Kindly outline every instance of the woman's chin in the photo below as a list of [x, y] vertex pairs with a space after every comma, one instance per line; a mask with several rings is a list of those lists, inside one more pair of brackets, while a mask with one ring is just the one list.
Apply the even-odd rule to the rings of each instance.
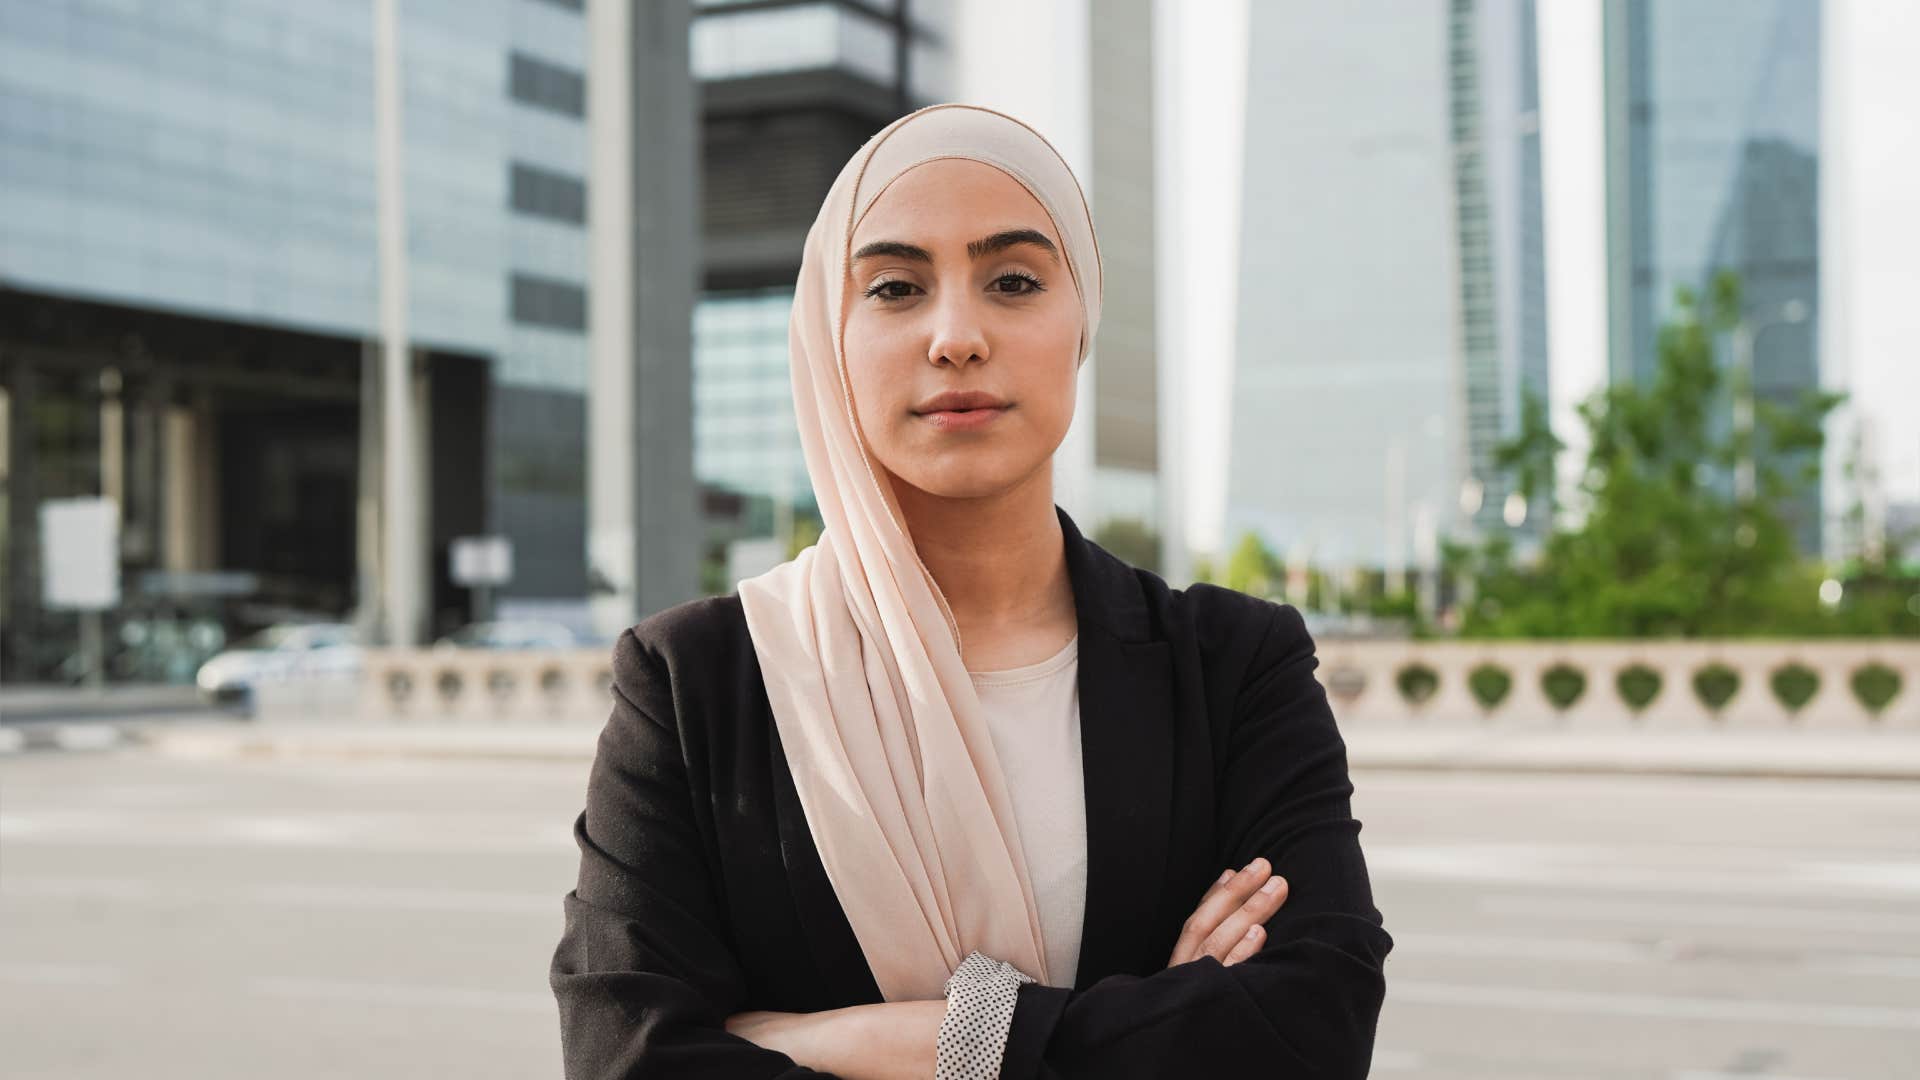
[[914, 492], [924, 497], [961, 500], [970, 500], [997, 497], [1018, 488], [1025, 479], [1032, 475], [1033, 469], [1012, 467], [1001, 463], [976, 460], [954, 463], [945, 468], [914, 471], [906, 474], [894, 473], [896, 484], [912, 488]]

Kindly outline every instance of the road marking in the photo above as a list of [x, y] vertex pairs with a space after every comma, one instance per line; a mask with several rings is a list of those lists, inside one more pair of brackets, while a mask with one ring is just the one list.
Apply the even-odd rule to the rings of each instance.
[[320, 1000], [375, 1005], [398, 1005], [477, 1009], [493, 1011], [554, 1013], [557, 1009], [556, 999], [551, 992], [484, 990], [454, 986], [376, 983], [372, 982], [291, 977], [252, 977], [247, 983], [258, 992], [274, 996], [305, 1000]]
[[125, 982], [125, 973], [119, 969], [105, 965], [10, 963], [0, 965], [0, 980], [41, 985], [64, 985], [109, 986]]
[[558, 854], [577, 852], [571, 834], [572, 814], [557, 814], [543, 824], [519, 819], [449, 818], [445, 815], [409, 814], [162, 814], [120, 809], [101, 810], [47, 810], [0, 814], [0, 839], [14, 844], [85, 845], [116, 847], [271, 848], [447, 853]]
[[1675, 904], [1618, 902], [1594, 903], [1552, 898], [1490, 896], [1481, 898], [1477, 906], [1484, 912], [1567, 921], [1580, 920], [1634, 923], [1762, 927], [1779, 929], [1920, 934], [1920, 917], [1871, 909], [1740, 906], [1725, 904], [1702, 906]]
[[1698, 942], [1665, 940], [1638, 942], [1567, 938], [1457, 934], [1391, 930], [1395, 943], [1394, 956], [1421, 954], [1471, 957], [1475, 959], [1529, 960], [1632, 964], [1661, 964], [1684, 963], [1697, 966], [1728, 964], [1744, 968], [1766, 965], [1795, 972], [1814, 971], [1846, 975], [1905, 978], [1920, 978], [1920, 957], [1894, 957], [1855, 953], [1834, 953], [1826, 949], [1754, 950], [1697, 949]]
[[1574, 845], [1462, 844], [1458, 845], [1370, 845], [1365, 853], [1370, 873], [1376, 880], [1451, 881], [1574, 887], [1583, 891], [1742, 894], [1762, 893], [1830, 899], [1841, 894], [1869, 897], [1887, 894], [1920, 895], [1920, 861], [1886, 859], [1836, 860], [1829, 857], [1799, 860], [1781, 853], [1754, 852], [1752, 867], [1698, 866], [1687, 859], [1727, 859], [1729, 852], [1712, 850], [1695, 853], [1655, 848], [1639, 849]]
[[1384, 1050], [1376, 1048], [1371, 1059], [1372, 1066], [1376, 1069], [1396, 1071], [1409, 1071], [1422, 1068], [1425, 1064], [1425, 1059], [1420, 1055], [1412, 1052], [1393, 1050]]
[[1738, 1022], [1909, 1031], [1920, 1031], [1920, 1009], [1804, 1002], [1752, 1000], [1556, 989], [1547, 987], [1491, 985], [1400, 979], [1389, 980], [1387, 998], [1439, 1006], [1501, 1008], [1522, 1011], [1690, 1020], [1718, 1020]]
[[1758, 1073], [1751, 1071], [1732, 1072], [1708, 1070], [1680, 1070], [1670, 1074], [1669, 1080], [1838, 1080], [1838, 1078], [1824, 1077], [1787, 1076], [1771, 1072]]
[[89, 899], [144, 904], [166, 904], [197, 907], [225, 903], [241, 903], [275, 907], [310, 907], [390, 911], [405, 910], [476, 913], [552, 915], [559, 910], [566, 887], [559, 886], [551, 893], [409, 888], [321, 883], [225, 886], [214, 888], [175, 885], [148, 879], [116, 878], [11, 878], [0, 886], [0, 896], [58, 900]]

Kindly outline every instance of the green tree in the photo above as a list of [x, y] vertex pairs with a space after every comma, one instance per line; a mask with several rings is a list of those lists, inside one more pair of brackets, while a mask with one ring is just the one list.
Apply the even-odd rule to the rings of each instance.
[[1272, 596], [1282, 578], [1283, 570], [1277, 558], [1254, 531], [1245, 532], [1229, 556], [1222, 583], [1225, 587], [1257, 596], [1266, 597]]
[[1097, 528], [1093, 538], [1096, 543], [1129, 564], [1160, 574], [1161, 558], [1159, 534], [1139, 518], [1109, 518]]
[[1530, 513], [1544, 514], [1549, 522], [1555, 519], [1557, 507], [1554, 480], [1555, 463], [1565, 444], [1551, 430], [1547, 404], [1528, 385], [1523, 387], [1518, 429], [1514, 438], [1495, 447], [1494, 462], [1497, 469], [1513, 478], [1513, 488], [1526, 500]]
[[790, 560], [797, 557], [802, 551], [818, 542], [822, 533], [822, 524], [820, 520], [807, 514], [795, 514], [793, 520], [786, 558]]
[[[1715, 340], [1736, 325], [1741, 299], [1737, 277], [1725, 273], [1716, 278], [1705, 307], [1690, 289], [1677, 289], [1674, 318], [1658, 334], [1658, 370], [1649, 384], [1617, 383], [1597, 393], [1578, 408], [1591, 445], [1581, 486], [1589, 510], [1577, 530], [1552, 530], [1536, 563], [1518, 566], [1506, 537], [1497, 537], [1455, 560], [1476, 581], [1475, 598], [1464, 613], [1462, 633], [1475, 636], [1692, 636], [1792, 632], [1819, 618], [1817, 585], [1810, 589], [1788, 525], [1779, 510], [1815, 476], [1825, 417], [1844, 396], [1824, 391], [1805, 391], [1790, 407], [1757, 402], [1751, 436], [1717, 434], [1714, 419], [1730, 388], [1716, 361]], [[1497, 454], [1519, 491], [1551, 477], [1552, 442], [1537, 429], [1543, 411]], [[1743, 501], [1723, 491], [1720, 481], [1750, 452], [1755, 463], [1756, 497]]]

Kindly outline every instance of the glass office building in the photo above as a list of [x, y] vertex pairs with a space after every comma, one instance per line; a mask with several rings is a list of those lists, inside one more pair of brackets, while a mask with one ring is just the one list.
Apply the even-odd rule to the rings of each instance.
[[[70, 644], [71, 617], [40, 610], [36, 507], [50, 497], [109, 494], [120, 502], [127, 609], [195, 605], [195, 572], [234, 571], [252, 580], [226, 608], [238, 621], [353, 613], [370, 579], [367, 418], [378, 329], [373, 5], [234, 0], [220, 6], [0, 0], [0, 379], [6, 395], [5, 612], [8, 678], [51, 677]], [[469, 597], [449, 580], [446, 546], [454, 536], [495, 532], [513, 540], [515, 573], [500, 599], [562, 609], [583, 604], [586, 252], [585, 26], [581, 0], [410, 0], [397, 6], [409, 328], [416, 361], [431, 552], [430, 633], [464, 619]]]
[[1251, 530], [1274, 551], [1332, 568], [1432, 567], [1441, 537], [1510, 529], [1520, 547], [1537, 538], [1547, 521], [1537, 505], [1510, 518], [1505, 478], [1495, 469], [1494, 448], [1518, 430], [1522, 393], [1548, 396], [1547, 320], [1540, 184], [1540, 130], [1532, 0], [1378, 0], [1337, 6], [1279, 0], [1252, 9], [1248, 97], [1239, 315], [1225, 525], [1228, 548]]
[[784, 507], [799, 519], [819, 517], [799, 444], [791, 393], [787, 334], [793, 291], [808, 230], [837, 172], [870, 136], [899, 116], [943, 98], [949, 81], [948, 3], [929, 0], [866, 0], [858, 3], [813, 1], [742, 4], [701, 0], [690, 39], [690, 64], [702, 90], [702, 207], [703, 289], [693, 323], [695, 470], [702, 492], [707, 534], [704, 582], [709, 591], [727, 592], [730, 544], [766, 540], [781, 528]]
[[[1819, 213], [1822, 5], [1816, 0], [1608, 0], [1605, 12], [1610, 378], [1643, 382], [1656, 370], [1658, 328], [1672, 316], [1675, 288], [1686, 286], [1703, 295], [1716, 272], [1734, 270], [1743, 281], [1743, 317], [1752, 332], [1755, 394], [1782, 403], [1819, 384]], [[1818, 552], [1821, 540], [1818, 489], [1787, 508], [1803, 551]]]

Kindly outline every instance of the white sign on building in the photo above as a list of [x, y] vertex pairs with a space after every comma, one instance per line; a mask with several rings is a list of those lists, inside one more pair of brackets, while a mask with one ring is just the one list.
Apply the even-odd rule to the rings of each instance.
[[43, 603], [46, 608], [104, 612], [120, 604], [119, 519], [117, 502], [104, 496], [44, 500], [40, 505], [39, 519], [43, 572]]

